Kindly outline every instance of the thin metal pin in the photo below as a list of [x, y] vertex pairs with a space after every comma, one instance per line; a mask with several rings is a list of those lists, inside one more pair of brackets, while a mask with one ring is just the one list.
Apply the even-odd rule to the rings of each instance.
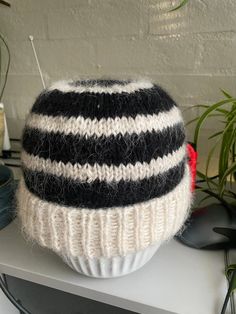
[[36, 50], [34, 44], [34, 37], [31, 35], [29, 35], [29, 39], [31, 43], [32, 48], [34, 55], [37, 65], [37, 66], [40, 76], [43, 87], [45, 89], [46, 87], [42, 72], [38, 58]]

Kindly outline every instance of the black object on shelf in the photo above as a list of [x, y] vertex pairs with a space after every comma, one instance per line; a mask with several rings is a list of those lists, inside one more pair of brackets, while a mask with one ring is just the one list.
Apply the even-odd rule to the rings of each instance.
[[193, 248], [200, 249], [212, 249], [210, 250], [219, 249], [225, 249], [236, 248], [236, 208], [227, 208], [220, 204], [213, 204], [208, 206], [195, 210], [187, 221], [186, 223], [186, 227], [181, 234], [177, 236], [177, 239], [184, 244]]
[[[195, 209], [186, 223], [186, 227], [181, 234], [176, 237], [180, 242], [188, 246], [197, 249], [201, 249], [216, 250], [223, 249], [226, 253], [228, 249], [236, 248], [236, 208], [231, 206], [226, 207], [221, 204], [213, 204], [196, 210]], [[232, 273], [229, 281], [229, 285], [228, 289], [221, 312], [221, 314], [225, 314], [228, 303], [235, 284], [236, 276], [236, 268]]]
[[16, 300], [13, 296], [9, 291], [6, 285], [0, 275], [0, 288], [1, 288], [3, 292], [10, 301], [20, 312], [20, 314], [30, 314], [30, 312], [24, 308], [21, 304], [19, 300]]
[[3, 150], [2, 153], [2, 157], [3, 159], [7, 159], [11, 158], [12, 154], [12, 151], [10, 150]]

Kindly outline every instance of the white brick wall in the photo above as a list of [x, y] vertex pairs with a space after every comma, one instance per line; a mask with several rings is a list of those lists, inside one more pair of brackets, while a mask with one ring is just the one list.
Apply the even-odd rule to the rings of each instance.
[[[24, 123], [25, 116], [36, 96], [42, 88], [28, 37], [29, 33], [35, 37], [35, 43], [45, 79], [48, 85], [55, 80], [67, 78], [111, 76], [109, 77], [149, 77], [167, 89], [184, 109], [198, 103], [206, 103], [218, 100], [221, 96], [219, 88], [223, 88], [234, 94], [236, 78], [236, 0], [190, 0], [188, 5], [177, 11], [169, 12], [172, 7], [178, 4], [180, 0], [28, 0], [9, 0], [13, 6], [9, 9], [0, 5], [0, 30], [8, 41], [11, 50], [12, 60], [8, 83], [4, 96], [11, 137], [20, 137], [21, 130]], [[193, 118], [197, 110], [189, 110], [184, 113], [186, 120]], [[208, 125], [206, 129], [216, 128], [214, 123]]]
[[53, 10], [48, 15], [48, 34], [50, 39], [94, 38], [111, 38], [117, 36], [127, 36], [138, 35], [140, 30], [140, 16], [141, 12], [140, 7], [140, 1], [134, 0], [109, 1], [103, 0], [105, 1], [94, 1], [88, 6], [80, 8], [78, 0], [78, 7], [73, 9], [69, 8], [65, 10]]

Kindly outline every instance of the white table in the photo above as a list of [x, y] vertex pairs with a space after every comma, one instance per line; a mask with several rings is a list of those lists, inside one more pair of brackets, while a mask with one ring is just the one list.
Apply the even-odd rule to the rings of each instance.
[[224, 275], [224, 259], [222, 251], [214, 252], [194, 250], [184, 246], [173, 240], [162, 246], [149, 263], [139, 270], [124, 277], [112, 279], [95, 279], [86, 277], [76, 273], [66, 265], [53, 253], [25, 241], [20, 233], [17, 219], [7, 227], [0, 231], [0, 272], [9, 275], [70, 293], [102, 302], [129, 310], [144, 314], [165, 314], [169, 313], [186, 314], [219, 314], [226, 291], [227, 285]]

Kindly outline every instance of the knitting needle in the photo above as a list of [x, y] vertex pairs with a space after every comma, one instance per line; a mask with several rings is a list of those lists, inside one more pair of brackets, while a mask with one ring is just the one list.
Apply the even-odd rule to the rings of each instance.
[[37, 66], [40, 76], [43, 87], [45, 89], [46, 87], [42, 72], [38, 58], [36, 50], [34, 44], [34, 37], [31, 35], [29, 35], [29, 39], [31, 43], [32, 48], [36, 62]]

